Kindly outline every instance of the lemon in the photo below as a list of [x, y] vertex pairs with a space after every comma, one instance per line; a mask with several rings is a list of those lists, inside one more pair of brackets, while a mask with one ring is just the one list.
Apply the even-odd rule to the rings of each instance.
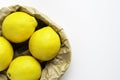
[[41, 72], [41, 67], [39, 63], [36, 59], [31, 56], [20, 56], [16, 58], [11, 62], [11, 63], [7, 71], [7, 76], [8, 76], [10, 80], [38, 80], [40, 78]]
[[3, 36], [4, 36], [9, 40], [12, 42], [16, 43], [20, 43], [25, 41], [26, 40], [31, 36], [35, 29], [38, 23], [37, 23], [36, 19], [32, 16], [24, 12], [14, 12], [10, 14], [4, 19], [4, 20], [2, 24], [2, 32]]
[[2, 71], [6, 69], [9, 65], [13, 57], [13, 49], [11, 45], [4, 37], [0, 36], [0, 71]]
[[56, 56], [60, 48], [61, 43], [60, 42], [60, 37], [59, 36], [51, 27], [47, 26], [48, 27], [45, 27], [36, 31], [37, 32], [34, 32], [29, 41], [29, 49], [31, 53], [33, 56], [41, 61], [46, 61], [50, 60]]

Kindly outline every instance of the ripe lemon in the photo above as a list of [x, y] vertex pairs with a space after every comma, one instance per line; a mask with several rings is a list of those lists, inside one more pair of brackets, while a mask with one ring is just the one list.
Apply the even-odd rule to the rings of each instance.
[[38, 61], [31, 56], [20, 56], [16, 58], [11, 62], [11, 63], [7, 71], [7, 76], [8, 76], [10, 80], [38, 80], [40, 78], [41, 72], [41, 67]]
[[9, 65], [13, 57], [13, 49], [11, 45], [5, 38], [0, 36], [0, 71], [2, 71], [6, 69]]
[[29, 38], [31, 36], [35, 29], [38, 23], [37, 23], [36, 19], [32, 16], [24, 12], [14, 12], [10, 14], [4, 19], [4, 20], [2, 24], [2, 32], [3, 36], [4, 36], [9, 40], [12, 42], [17, 43], [23, 42]]
[[34, 32], [29, 41], [29, 49], [32, 55], [38, 59], [42, 61], [46, 61], [50, 60], [56, 56], [60, 48], [61, 43], [60, 42], [60, 37], [59, 36], [51, 27], [47, 26], [48, 27], [45, 27], [36, 31], [37, 32]]

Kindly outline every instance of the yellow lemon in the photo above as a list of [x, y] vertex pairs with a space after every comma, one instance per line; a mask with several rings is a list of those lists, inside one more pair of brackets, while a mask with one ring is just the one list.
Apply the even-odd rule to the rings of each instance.
[[60, 48], [61, 43], [60, 42], [60, 37], [59, 36], [51, 27], [47, 26], [48, 27], [45, 27], [36, 31], [37, 32], [34, 32], [29, 41], [29, 49], [32, 55], [38, 59], [42, 61], [46, 61], [50, 60], [56, 56]]
[[9, 65], [12, 60], [13, 56], [13, 49], [11, 45], [5, 38], [0, 36], [0, 71], [2, 71], [6, 69]]
[[16, 58], [11, 62], [11, 63], [7, 71], [7, 76], [8, 76], [10, 80], [38, 80], [40, 78], [41, 72], [41, 67], [39, 63], [36, 59], [31, 56], [20, 56]]
[[32, 16], [24, 12], [14, 12], [10, 14], [4, 19], [4, 20], [2, 24], [2, 32], [3, 36], [4, 36], [9, 40], [12, 42], [17, 43], [23, 42], [29, 38], [31, 36], [35, 29], [38, 23], [37, 23], [36, 19]]

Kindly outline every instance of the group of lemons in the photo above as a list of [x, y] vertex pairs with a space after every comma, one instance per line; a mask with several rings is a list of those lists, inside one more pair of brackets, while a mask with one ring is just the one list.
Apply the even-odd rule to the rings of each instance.
[[[42, 71], [40, 63], [40, 61], [47, 61], [53, 59], [57, 54], [59, 50], [61, 45], [60, 40], [60, 38], [58, 34], [49, 26], [44, 27], [37, 30], [36, 29], [37, 26], [39, 26], [37, 21], [35, 17], [30, 15], [30, 14], [23, 12], [17, 11], [19, 12], [14, 12], [5, 17], [5, 18], [2, 23], [2, 36], [0, 36], [0, 72], [3, 71], [7, 69], [7, 71], [6, 73], [9, 79], [12, 80], [37, 80], [40, 78]], [[21, 43], [27, 40], [28, 40], [28, 46], [29, 50], [32, 55], [32, 56], [29, 55], [19, 56], [15, 58], [13, 58], [14, 54], [14, 49], [11, 43], [11, 42], [16, 44]]]

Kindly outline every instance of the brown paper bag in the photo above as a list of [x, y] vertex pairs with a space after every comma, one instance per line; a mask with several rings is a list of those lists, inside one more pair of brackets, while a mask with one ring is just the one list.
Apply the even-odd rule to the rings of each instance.
[[[62, 28], [56, 24], [45, 15], [42, 13], [31, 7], [17, 5], [13, 5], [15, 6], [4, 7], [0, 9], [0, 34], [2, 37], [1, 30], [1, 26], [3, 21], [6, 16], [13, 12], [20, 11], [26, 12], [27, 13], [33, 16], [37, 19], [38, 23], [38, 27], [37, 27], [38, 29], [45, 26], [49, 25], [50, 26], [59, 34], [61, 41], [61, 48], [57, 56], [53, 59], [47, 62], [40, 62], [40, 64], [42, 64], [43, 68], [42, 66], [42, 72], [40, 80], [59, 80], [60, 78], [65, 72], [68, 68], [70, 64], [71, 58], [71, 50], [69, 42], [63, 30], [63, 28]], [[22, 43], [15, 45], [17, 44], [11, 43], [13, 46], [15, 51], [14, 56], [15, 57], [22, 55], [30, 55], [30, 53], [27, 47], [28, 43], [28, 41]], [[8, 80], [7, 76], [6, 75], [6, 70], [2, 72], [0, 72], [0, 80]]]

